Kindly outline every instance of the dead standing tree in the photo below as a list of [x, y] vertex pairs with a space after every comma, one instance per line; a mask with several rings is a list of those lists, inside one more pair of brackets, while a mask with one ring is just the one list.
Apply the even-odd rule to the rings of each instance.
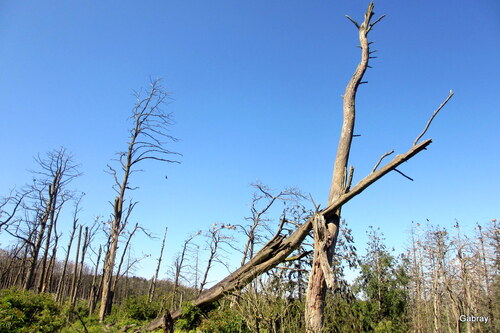
[[166, 238], [168, 227], [166, 227], [165, 230], [163, 238], [159, 257], [157, 260], [158, 264], [154, 275], [151, 280], [150, 286], [148, 292], [148, 301], [150, 304], [153, 300], [156, 288], [159, 272], [161, 265], [164, 249]]
[[[192, 302], [195, 306], [203, 307], [237, 290], [241, 289], [258, 276], [286, 260], [289, 255], [298, 248], [310, 231], [314, 228], [315, 234], [315, 259], [308, 289], [308, 298], [306, 302], [306, 325], [308, 332], [320, 332], [322, 328], [323, 318], [322, 310], [328, 285], [332, 285], [333, 275], [331, 271], [331, 260], [339, 230], [338, 225], [341, 207], [368, 187], [391, 171], [401, 172], [396, 168], [425, 149], [432, 143], [431, 139], [418, 143], [428, 129], [435, 116], [453, 96], [453, 91], [431, 116], [424, 129], [416, 138], [411, 148], [406, 152], [398, 155], [385, 165], [379, 168], [382, 160], [393, 153], [392, 151], [381, 156], [370, 174], [351, 187], [353, 168], [347, 173], [347, 165], [353, 133], [355, 114], [355, 100], [357, 89], [363, 83], [362, 78], [367, 68], [371, 53], [367, 37], [368, 33], [382, 17], [372, 22], [374, 4], [370, 2], [364, 20], [361, 25], [348, 17], [358, 28], [362, 54], [361, 61], [347, 86], [344, 98], [344, 120], [334, 170], [328, 205], [325, 209], [316, 211], [308, 220], [287, 237], [282, 234], [282, 228], [246, 263], [221, 281], [203, 292]], [[148, 325], [147, 329], [152, 330], [162, 327], [165, 318], [174, 320], [180, 317], [180, 311], [175, 311], [155, 320]]]
[[[307, 332], [319, 332], [323, 326], [323, 311], [327, 288], [333, 288], [333, 278], [331, 270], [332, 259], [338, 235], [341, 212], [341, 205], [325, 220], [319, 215], [313, 220], [314, 240], [314, 252], [313, 263], [310, 274], [306, 297], [305, 316]], [[352, 166], [347, 176], [348, 162], [352, 142], [355, 119], [355, 102], [357, 90], [368, 67], [371, 51], [367, 37], [369, 32], [377, 22], [381, 20], [383, 16], [371, 23], [373, 13], [373, 3], [371, 3], [365, 15], [363, 23], [359, 24], [348, 16], [358, 29], [361, 52], [361, 60], [347, 86], [343, 98], [343, 122], [338, 144], [328, 202], [330, 204], [349, 191], [350, 183], [354, 170]]]
[[29, 217], [24, 221], [18, 221], [28, 223], [27, 227], [34, 232], [32, 242], [30, 237], [26, 239], [17, 234], [13, 234], [8, 231], [11, 235], [24, 240], [30, 247], [31, 256], [23, 288], [26, 290], [34, 287], [37, 268], [39, 264], [39, 257], [45, 240], [45, 250], [41, 262], [38, 287], [38, 291], [41, 291], [42, 287], [46, 282], [47, 272], [47, 265], [48, 255], [52, 231], [56, 224], [62, 207], [72, 196], [72, 192], [67, 189], [67, 185], [75, 178], [79, 176], [78, 166], [74, 163], [72, 155], [65, 150], [62, 146], [60, 149], [49, 152], [45, 158], [38, 156], [35, 160], [39, 166], [39, 171], [33, 171], [34, 176], [33, 183], [28, 191], [30, 201], [23, 204], [26, 211], [31, 212], [33, 216], [31, 222]]
[[103, 284], [99, 317], [101, 322], [111, 309], [113, 297], [113, 276], [119, 238], [136, 203], [129, 203], [128, 209], [124, 208], [126, 190], [134, 190], [130, 186], [129, 178], [133, 172], [140, 171], [136, 169], [138, 164], [146, 160], [152, 160], [170, 163], [178, 163], [178, 161], [167, 157], [174, 155], [180, 155], [165, 148], [166, 142], [177, 141], [177, 139], [168, 134], [169, 128], [173, 123], [171, 115], [164, 112], [161, 107], [166, 103], [168, 95], [160, 85], [160, 80], [156, 79], [152, 81], [145, 97], [140, 92], [136, 93], [136, 103], [131, 118], [133, 123], [130, 134], [127, 151], [119, 153], [118, 161], [121, 167], [122, 181], [119, 180], [118, 170], [108, 167], [114, 178], [114, 188], [117, 194], [113, 204], [113, 212], [110, 227], [110, 242], [104, 266]]

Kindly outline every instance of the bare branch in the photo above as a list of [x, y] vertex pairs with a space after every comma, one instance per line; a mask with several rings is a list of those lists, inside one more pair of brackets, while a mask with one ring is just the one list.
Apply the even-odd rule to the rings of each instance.
[[359, 29], [360, 27], [358, 23], [348, 15], [345, 15], [345, 17], [351, 21], [356, 27], [357, 28]]
[[392, 151], [388, 152], [381, 156], [377, 162], [372, 170], [372, 173], [375, 172], [378, 167], [384, 158], [394, 153], [394, 150], [390, 150]]
[[444, 107], [454, 94], [454, 93], [451, 89], [448, 96], [445, 100], [434, 112], [428, 121], [424, 129], [420, 135], [416, 138], [413, 144], [415, 146], [422, 136], [425, 134], [434, 118], [440, 110]]
[[413, 179], [397, 169], [395, 169], [393, 170], [400, 174], [404, 177], [410, 180], [410, 181], [414, 181]]

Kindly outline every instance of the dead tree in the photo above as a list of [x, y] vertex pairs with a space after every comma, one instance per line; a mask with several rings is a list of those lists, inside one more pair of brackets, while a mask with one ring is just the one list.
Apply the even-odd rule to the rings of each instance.
[[160, 251], [160, 255], [157, 261], [158, 261], [157, 267], [155, 273], [156, 274], [152, 277], [150, 286], [148, 292], [148, 302], [150, 303], [153, 301], [154, 295], [156, 289], [157, 281], [161, 264], [166, 238], [168, 227], [166, 227], [165, 230], [164, 234]]
[[[41, 170], [33, 172], [38, 179], [34, 177], [31, 189], [31, 198], [33, 206], [26, 206], [25, 208], [32, 211], [34, 216], [32, 222], [35, 226], [36, 232], [34, 241], [31, 244], [31, 255], [29, 267], [24, 285], [24, 289], [30, 289], [33, 285], [40, 252], [42, 248], [43, 239], [49, 238], [46, 244], [50, 244], [51, 231], [53, 226], [57, 221], [58, 213], [64, 203], [71, 194], [65, 189], [66, 185], [79, 175], [78, 166], [73, 161], [73, 157], [63, 148], [48, 153], [46, 158], [37, 157], [36, 161]], [[41, 279], [44, 279], [47, 256], [44, 255], [42, 266], [42, 275]], [[46, 249], [45, 254], [47, 253], [48, 249]]]
[[[117, 252], [119, 237], [135, 204], [129, 204], [129, 209], [124, 211], [124, 205], [126, 192], [133, 189], [130, 185], [130, 177], [133, 172], [138, 171], [136, 168], [139, 163], [149, 160], [171, 163], [178, 163], [178, 161], [167, 158], [173, 154], [180, 155], [165, 148], [166, 141], [177, 141], [167, 132], [172, 124], [172, 118], [170, 114], [165, 113], [162, 109], [167, 100], [168, 95], [161, 86], [159, 80], [153, 80], [144, 98], [141, 92], [136, 93], [136, 103], [131, 117], [132, 123], [127, 151], [119, 153], [118, 161], [121, 169], [120, 173], [116, 168], [109, 167], [109, 171], [114, 179], [114, 188], [117, 194], [113, 204], [113, 212], [110, 227], [110, 242], [104, 265], [103, 285], [101, 299], [101, 303], [99, 315], [100, 321], [109, 313], [112, 303], [114, 269]], [[121, 172], [122, 180], [118, 179]]]
[[81, 248], [80, 265], [79, 263], [78, 273], [74, 290], [72, 295], [71, 302], [71, 306], [72, 308], [76, 305], [77, 296], [81, 283], [84, 266], [85, 261], [85, 257], [88, 249], [89, 243], [89, 229], [86, 225], [83, 239], [83, 243]]
[[79, 226], [79, 231], [77, 244], [76, 251], [76, 255], [73, 268], [73, 273], [71, 283], [71, 287], [69, 295], [71, 304], [74, 297], [72, 296], [76, 295], [76, 288], [78, 272], [78, 263], [80, 255], [80, 248], [82, 233], [82, 225]]
[[271, 190], [266, 186], [260, 183], [251, 184], [256, 190], [253, 195], [251, 207], [251, 212], [252, 216], [245, 218], [249, 223], [245, 226], [241, 225], [237, 225], [244, 233], [247, 238], [243, 251], [241, 266], [245, 264], [248, 259], [253, 257], [254, 253], [254, 247], [260, 243], [262, 237], [259, 233], [259, 228], [270, 228], [266, 223], [269, 221], [265, 217], [268, 212], [276, 201], [297, 200], [304, 197], [303, 196], [298, 189], [293, 188], [284, 190], [274, 195]]
[[218, 253], [222, 244], [228, 242], [231, 238], [223, 234], [223, 229], [229, 229], [234, 230], [234, 226], [230, 225], [221, 224], [215, 223], [210, 229], [207, 234], [207, 243], [209, 251], [210, 251], [209, 256], [203, 277], [199, 287], [198, 294], [201, 294], [207, 282], [208, 275], [215, 261], [221, 262]]
[[97, 257], [94, 270], [90, 291], [88, 303], [89, 315], [90, 317], [95, 309], [95, 307], [97, 302], [98, 292], [98, 275], [99, 267], [102, 251], [102, 246], [99, 247], [99, 248]]
[[174, 260], [174, 282], [172, 299], [171, 306], [174, 310], [177, 306], [177, 297], [179, 284], [182, 277], [182, 270], [185, 265], [185, 261], [188, 248], [189, 245], [192, 240], [202, 232], [198, 232], [192, 235], [191, 235], [184, 241], [183, 248], [181, 252]]
[[78, 217], [77, 217], [80, 210], [79, 206], [82, 196], [76, 200], [73, 215], [73, 222], [67, 248], [66, 255], [63, 265], [63, 269], [58, 283], [56, 294], [56, 302], [60, 302], [63, 298], [64, 286], [64, 280], [66, 275], [69, 258], [70, 253], [75, 234], [77, 227]]
[[[292, 234], [287, 237], [281, 234], [281, 229], [244, 265], [239, 268], [209, 289], [206, 290], [195, 299], [192, 303], [196, 306], [203, 306], [214, 302], [234, 291], [240, 290], [244, 287], [256, 277], [266, 272], [287, 259], [289, 255], [297, 249], [312, 229], [313, 219], [320, 217], [325, 219], [331, 215], [337, 208], [345, 204], [358, 195], [378, 180], [423, 150], [432, 143], [432, 139], [428, 139], [411, 147], [407, 152], [398, 155], [383, 167], [373, 172], [364, 178], [338, 199], [324, 209], [319, 211], [312, 216], [303, 224], [296, 229]], [[162, 327], [162, 320], [154, 320], [148, 325], [147, 330], [153, 330]], [[175, 321], [181, 315], [180, 311], [174, 311], [171, 316]]]
[[[371, 52], [367, 37], [369, 32], [382, 17], [372, 23], [373, 11], [373, 2], [369, 6], [361, 25], [348, 16], [358, 29], [361, 52], [361, 60], [347, 86], [343, 98], [343, 121], [334, 164], [332, 181], [328, 200], [330, 204], [349, 191], [350, 183], [354, 169], [350, 167], [350, 174], [347, 175], [349, 157], [353, 135], [355, 119], [355, 102], [357, 90], [368, 67]], [[323, 326], [323, 311], [327, 288], [331, 288], [333, 284], [333, 277], [331, 271], [332, 258], [338, 236], [341, 210], [341, 206], [327, 219], [316, 219], [313, 225], [314, 233], [314, 251], [313, 264], [310, 274], [306, 297], [305, 314], [306, 332], [320, 332]]]
[[[18, 208], [21, 208], [21, 204], [26, 196], [31, 192], [25, 191], [19, 193], [13, 194], [11, 190], [10, 195], [0, 200], [0, 218], [3, 220], [0, 220], [0, 233], [3, 226], [4, 227], [8, 227], [15, 217], [17, 212]], [[7, 209], [9, 205], [13, 205], [8, 212]]]
[[[361, 25], [349, 18], [358, 27], [362, 53], [362, 59], [347, 87], [344, 97], [344, 121], [338, 148], [329, 200], [326, 208], [322, 210], [317, 207], [316, 212], [303, 224], [287, 237], [281, 233], [281, 228], [249, 261], [215, 285], [201, 293], [192, 303], [196, 306], [203, 306], [213, 302], [234, 291], [241, 289], [256, 277], [274, 267], [285, 260], [298, 247], [313, 228], [315, 232], [315, 259], [308, 289], [308, 298], [306, 302], [306, 326], [309, 332], [318, 332], [322, 329], [323, 317], [322, 311], [327, 287], [333, 285], [333, 276], [330, 263], [338, 234], [338, 224], [340, 217], [340, 210], [343, 205], [388, 173], [392, 171], [400, 172], [397, 167], [428, 147], [432, 143], [431, 138], [419, 143], [435, 116], [449, 100], [454, 95], [451, 91], [446, 99], [432, 115], [422, 132], [418, 135], [410, 149], [405, 153], [396, 156], [384, 166], [379, 168], [383, 159], [394, 152], [384, 154], [377, 162], [371, 173], [360, 181], [356, 185], [351, 187], [353, 167], [347, 175], [347, 165], [353, 133], [356, 90], [362, 82], [363, 75], [367, 68], [371, 52], [367, 38], [368, 33], [381, 18], [372, 22], [373, 10], [372, 2], [365, 14], [365, 19]], [[153, 330], [162, 326], [161, 318], [150, 323], [146, 329]], [[175, 321], [180, 315], [180, 311], [174, 311], [171, 316]]]

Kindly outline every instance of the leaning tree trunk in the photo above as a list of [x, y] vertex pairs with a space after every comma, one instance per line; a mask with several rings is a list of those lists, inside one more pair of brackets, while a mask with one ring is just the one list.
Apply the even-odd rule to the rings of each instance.
[[[201, 293], [196, 299], [192, 301], [193, 305], [200, 307], [210, 304], [235, 291], [240, 290], [244, 287], [256, 277], [266, 272], [285, 260], [289, 255], [299, 247], [302, 242], [312, 229], [312, 221], [319, 216], [327, 219], [340, 207], [362, 192], [372, 184], [397, 167], [425, 149], [433, 141], [429, 139], [411, 147], [406, 153], [398, 155], [383, 167], [373, 172], [360, 181], [346, 193], [342, 195], [336, 200], [323, 210], [318, 212], [311, 217], [293, 233], [287, 237], [283, 236], [279, 232], [255, 254], [253, 258], [228, 276], [209, 289]], [[163, 318], [158, 318], [150, 323], [147, 328], [148, 332], [163, 327]], [[180, 317], [181, 313], [179, 310], [167, 315], [175, 320]]]

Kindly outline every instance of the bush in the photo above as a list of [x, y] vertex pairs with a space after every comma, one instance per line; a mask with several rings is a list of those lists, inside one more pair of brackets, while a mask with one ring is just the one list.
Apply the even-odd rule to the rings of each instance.
[[183, 303], [181, 310], [181, 317], [177, 320], [176, 327], [181, 330], [189, 331], [194, 329], [200, 324], [202, 311], [199, 307], [195, 306], [191, 303]]
[[160, 310], [160, 305], [158, 301], [155, 301], [150, 303], [147, 296], [129, 296], [125, 301], [121, 309], [123, 316], [136, 320], [141, 321], [150, 320], [156, 318]]
[[59, 332], [65, 323], [64, 319], [60, 314], [60, 307], [55, 303], [50, 295], [44, 294], [36, 294], [32, 292], [13, 289], [0, 291], [0, 332], [36, 333], [44, 333]]
[[245, 333], [250, 332], [243, 319], [240, 315], [234, 312], [230, 309], [217, 309], [217, 310], [210, 312], [207, 318], [203, 320], [198, 328], [199, 331], [205, 333]]

